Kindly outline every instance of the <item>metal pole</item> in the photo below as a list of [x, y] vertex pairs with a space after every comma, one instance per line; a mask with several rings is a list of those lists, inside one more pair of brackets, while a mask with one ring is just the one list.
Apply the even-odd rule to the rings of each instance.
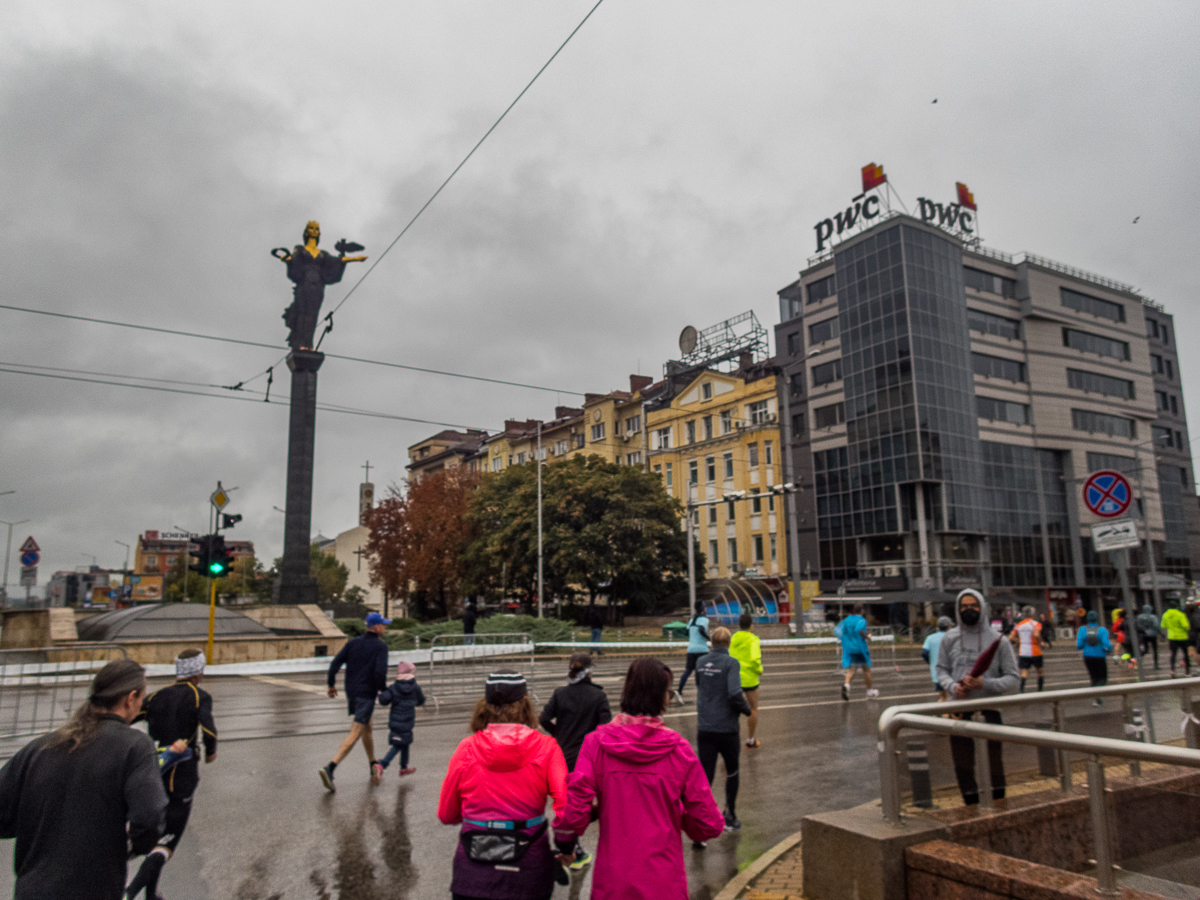
[[[1145, 542], [1148, 564], [1152, 580], [1151, 594], [1156, 616], [1156, 620], [1161, 621], [1162, 609], [1160, 594], [1157, 583], [1156, 563], [1150, 533], [1150, 525], [1144, 507], [1142, 472], [1142, 465], [1139, 457], [1136, 472], [1139, 498], [1143, 501], [1142, 520], [1145, 531]], [[1140, 640], [1138, 647], [1139, 655], [1139, 670], [1140, 668]]]
[[787, 554], [792, 590], [792, 613], [796, 626], [798, 637], [803, 637], [805, 630], [803, 603], [801, 596], [799, 549], [797, 499], [795, 493], [799, 490], [793, 469], [792, 444], [794, 437], [792, 432], [789, 395], [790, 389], [785, 378], [781, 377], [782, 382], [778, 388], [778, 395], [783, 399], [782, 422], [783, 445], [781, 449], [783, 483], [793, 485], [793, 490], [784, 492], [785, 535], [787, 539]]
[[11, 542], [13, 527], [15, 523], [5, 523], [7, 526], [7, 538], [5, 559], [4, 563], [3, 584], [3, 590], [5, 598], [7, 598], [7, 593], [9, 566], [11, 549]]
[[1105, 774], [1099, 755], [1091, 754], [1087, 761], [1090, 814], [1092, 820], [1098, 891], [1103, 894], [1112, 895], [1117, 894], [1111, 838], [1105, 793]]
[[[1060, 783], [1060, 787], [1063, 792], [1070, 792], [1073, 784], [1069, 759], [1065, 750], [1061, 749], [1057, 751]], [[1055, 701], [1053, 705], [1053, 712], [1056, 732], [1066, 733], [1066, 722], [1065, 709], [1062, 703]]]
[[[688, 562], [689, 615], [694, 613], [696, 601], [695, 556], [693, 534], [693, 521], [692, 517], [693, 511], [692, 501], [688, 499], [686, 505], [686, 531]], [[686, 488], [690, 493], [690, 485]]]
[[976, 767], [979, 792], [979, 803], [981, 808], [989, 811], [994, 809], [994, 802], [992, 776], [988, 744], [987, 739], [976, 737], [974, 741], [976, 760]]
[[216, 582], [209, 578], [210, 605], [209, 614], [207, 643], [206, 660], [208, 664], [213, 664], [213, 653], [215, 622], [216, 588]]
[[541, 438], [542, 428], [541, 421], [537, 426], [537, 519], [538, 535], [538, 617], [542, 618], [544, 614], [544, 581], [543, 558], [543, 513], [542, 490], [542, 442]]

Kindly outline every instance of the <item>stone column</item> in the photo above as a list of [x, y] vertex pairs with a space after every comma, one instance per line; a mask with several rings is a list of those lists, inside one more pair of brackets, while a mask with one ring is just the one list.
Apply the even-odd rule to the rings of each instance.
[[318, 600], [317, 584], [310, 574], [311, 508], [314, 458], [317, 373], [325, 355], [312, 350], [294, 349], [286, 360], [292, 373], [291, 386], [284, 546], [278, 591], [278, 602], [286, 605], [315, 604]]

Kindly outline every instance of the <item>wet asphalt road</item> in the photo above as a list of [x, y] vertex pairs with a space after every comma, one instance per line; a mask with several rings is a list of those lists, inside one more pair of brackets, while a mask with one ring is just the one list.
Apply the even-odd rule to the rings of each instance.
[[[393, 764], [380, 788], [370, 788], [365, 755], [358, 747], [337, 772], [337, 794], [323, 791], [315, 771], [331, 757], [348, 725], [344, 701], [326, 699], [320, 674], [281, 678], [225, 678], [208, 680], [223, 741], [216, 764], [204, 767], [188, 831], [160, 886], [167, 900], [400, 900], [404, 898], [446, 898], [457, 829], [440, 825], [435, 814], [440, 781], [451, 752], [466, 733], [467, 707], [460, 701], [419, 711], [412, 757], [418, 773], [400, 780]], [[876, 682], [884, 697], [866, 702], [860, 680], [850, 703], [839, 700], [839, 677], [828, 653], [787, 651], [767, 654], [761, 695], [760, 750], [742, 750], [739, 814], [744, 828], [712, 841], [704, 852], [685, 848], [691, 897], [709, 899], [747, 862], [797, 830], [804, 815], [861, 804], [879, 797], [874, 725], [886, 704], [933, 700], [929, 672], [915, 651], [901, 651], [897, 672], [883, 654], [877, 655]], [[1048, 655], [1047, 687], [1086, 687], [1085, 673], [1076, 653], [1063, 648]], [[1085, 703], [1069, 711], [1073, 730], [1118, 737], [1122, 727], [1113, 709], [1097, 712]], [[1153, 710], [1160, 740], [1178, 734], [1180, 718], [1173, 695], [1163, 694]], [[597, 664], [597, 678], [616, 708], [624, 662], [612, 657]], [[934, 785], [954, 782], [945, 740], [932, 738], [929, 745]], [[562, 680], [542, 660], [532, 688], [542, 703]], [[671, 708], [667, 723], [694, 741], [695, 717], [690, 706]], [[1009, 771], [1036, 765], [1033, 749], [1012, 747], [1005, 751]], [[11, 842], [6, 842], [0, 867], [0, 895], [11, 893]], [[1007, 717], [1012, 724], [1029, 724], [1042, 717], [1030, 711]], [[386, 720], [377, 715], [376, 739], [382, 755]], [[715, 788], [718, 804], [723, 802], [723, 773], [719, 767]], [[585, 876], [570, 893], [586, 898], [589, 885]], [[595, 849], [595, 825], [584, 844]]]

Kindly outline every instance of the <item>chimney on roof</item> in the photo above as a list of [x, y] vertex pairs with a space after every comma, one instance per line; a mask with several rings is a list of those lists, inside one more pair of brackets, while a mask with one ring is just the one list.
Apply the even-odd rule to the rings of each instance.
[[580, 409], [563, 406], [557, 406], [555, 409], [555, 419], [562, 419], [582, 415], [583, 411]]
[[630, 374], [630, 391], [635, 394], [644, 389], [653, 383], [653, 378], [648, 376], [636, 375]]
[[739, 356], [739, 369], [744, 372], [750, 369], [753, 364], [753, 354], [749, 351], [742, 351]]
[[606, 395], [595, 393], [585, 393], [585, 405], [601, 399]]

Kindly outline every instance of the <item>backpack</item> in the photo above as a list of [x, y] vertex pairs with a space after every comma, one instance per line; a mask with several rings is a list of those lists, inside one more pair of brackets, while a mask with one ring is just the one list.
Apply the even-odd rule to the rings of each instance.
[[1099, 634], [1099, 625], [1088, 625], [1086, 628], [1085, 643], [1089, 646], [1097, 646], [1101, 644], [1101, 640]]

